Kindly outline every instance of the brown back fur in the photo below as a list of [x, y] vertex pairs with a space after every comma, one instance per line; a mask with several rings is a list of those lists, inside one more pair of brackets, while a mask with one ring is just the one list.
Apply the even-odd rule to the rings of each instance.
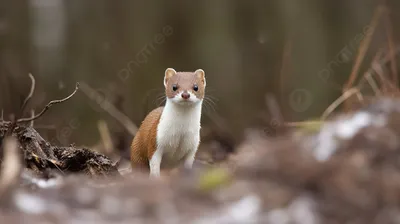
[[156, 141], [157, 129], [160, 118], [164, 107], [158, 107], [149, 113], [144, 120], [135, 136], [131, 146], [131, 163], [132, 167], [139, 168], [144, 168], [149, 169], [149, 158], [151, 158], [156, 149]]

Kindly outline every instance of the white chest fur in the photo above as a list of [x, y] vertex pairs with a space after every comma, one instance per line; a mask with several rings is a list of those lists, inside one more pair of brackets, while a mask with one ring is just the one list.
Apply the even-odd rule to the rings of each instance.
[[[167, 99], [167, 101], [160, 119], [157, 131], [157, 149], [158, 153], [161, 157], [161, 168], [168, 168], [176, 166], [180, 161], [185, 160], [185, 163], [192, 163], [200, 141], [200, 130], [201, 108], [202, 104], [201, 102], [193, 106], [188, 107], [180, 105], [177, 105]], [[191, 164], [186, 165], [191, 166]]]

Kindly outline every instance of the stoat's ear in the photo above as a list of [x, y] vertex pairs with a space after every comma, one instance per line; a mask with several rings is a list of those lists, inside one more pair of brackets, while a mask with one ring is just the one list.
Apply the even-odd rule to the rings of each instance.
[[195, 72], [196, 76], [203, 82], [204, 86], [206, 85], [205, 74], [204, 70], [200, 69], [197, 69]]
[[165, 72], [164, 82], [164, 86], [167, 86], [167, 83], [170, 78], [177, 73], [176, 72], [173, 68], [167, 68]]

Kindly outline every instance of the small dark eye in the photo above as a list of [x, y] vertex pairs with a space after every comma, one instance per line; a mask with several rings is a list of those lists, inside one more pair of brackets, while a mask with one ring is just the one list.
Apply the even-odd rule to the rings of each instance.
[[172, 87], [173, 91], [176, 91], [178, 88], [176, 84], [175, 83]]
[[198, 91], [198, 86], [195, 84], [193, 87], [194, 92], [195, 91]]

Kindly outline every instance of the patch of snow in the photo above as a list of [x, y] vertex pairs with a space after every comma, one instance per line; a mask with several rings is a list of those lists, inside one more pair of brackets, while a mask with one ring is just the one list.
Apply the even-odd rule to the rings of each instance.
[[319, 161], [326, 161], [335, 151], [337, 147], [337, 144], [336, 139], [334, 139], [334, 128], [332, 124], [325, 124], [317, 137], [317, 146], [315, 149], [314, 154], [315, 158]]
[[259, 211], [261, 207], [261, 202], [260, 198], [256, 195], [248, 195], [228, 208], [227, 211], [228, 216], [230, 216], [233, 220], [237, 221], [241, 221], [245, 222], [247, 220], [251, 220]]
[[300, 196], [295, 199], [285, 208], [274, 209], [268, 212], [266, 216], [266, 222], [272, 224], [287, 224], [291, 223], [300, 224], [319, 224], [319, 219], [317, 214], [315, 211], [315, 205], [314, 201], [310, 198], [305, 196]]
[[360, 129], [365, 127], [371, 124], [373, 119], [371, 115], [365, 112], [360, 112], [356, 114], [351, 118], [347, 120], [340, 122], [337, 123], [337, 128], [336, 132], [339, 137], [344, 139], [348, 139], [353, 137]]
[[313, 200], [309, 197], [303, 196], [301, 196], [297, 198], [288, 206], [288, 212], [292, 218], [293, 222], [293, 223], [302, 224], [317, 224], [319, 223], [319, 219], [317, 214], [315, 210], [316, 206]]
[[370, 126], [382, 127], [387, 124], [387, 119], [382, 115], [371, 114], [367, 112], [363, 111], [355, 114], [349, 117], [339, 119], [335, 121], [330, 121], [326, 123], [322, 126], [321, 130], [317, 136], [317, 145], [314, 151], [314, 155], [317, 160], [321, 162], [328, 160], [336, 151], [340, 141], [347, 140], [352, 138], [363, 128]]
[[44, 200], [36, 196], [27, 193], [17, 192], [15, 195], [15, 203], [18, 208], [23, 212], [31, 214], [41, 214], [45, 212], [47, 208]]
[[35, 178], [33, 182], [37, 184], [40, 188], [51, 188], [56, 186], [60, 184], [61, 182], [61, 180], [55, 178], [51, 178], [53, 179], [45, 180], [41, 179], [37, 180]]

